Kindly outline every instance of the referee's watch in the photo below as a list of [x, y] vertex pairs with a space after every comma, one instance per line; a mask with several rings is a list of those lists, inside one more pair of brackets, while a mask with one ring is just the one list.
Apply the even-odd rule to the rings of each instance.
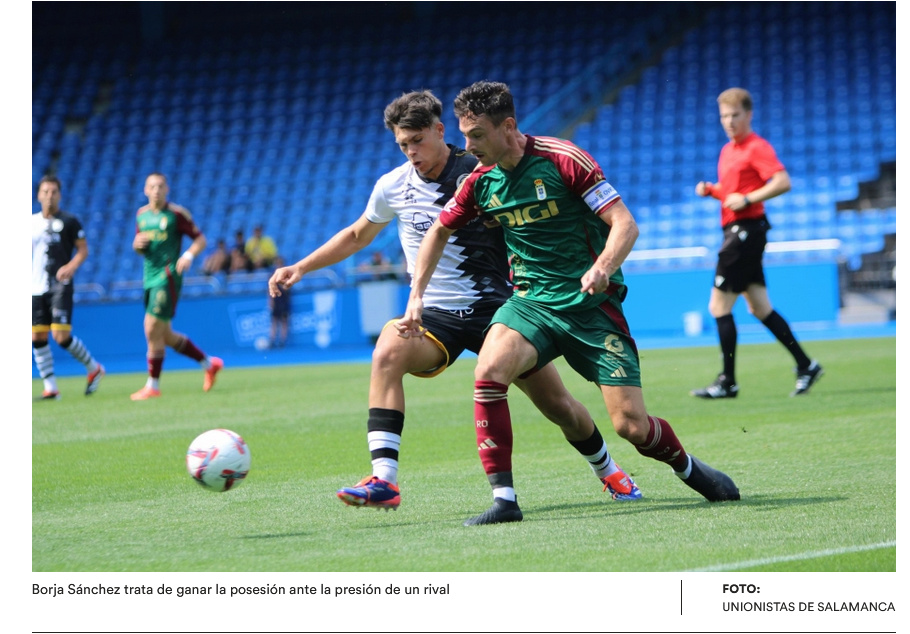
[[745, 194], [743, 197], [743, 201], [745, 204], [745, 206], [750, 206], [752, 203]]

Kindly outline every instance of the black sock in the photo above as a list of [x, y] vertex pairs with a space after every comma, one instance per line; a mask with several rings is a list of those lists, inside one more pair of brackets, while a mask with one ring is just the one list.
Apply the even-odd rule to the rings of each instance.
[[762, 322], [790, 353], [796, 362], [798, 369], [806, 369], [810, 366], [811, 361], [805, 353], [796, 339], [785, 319], [776, 311], [772, 311]]
[[399, 457], [399, 445], [404, 423], [404, 415], [401, 411], [379, 408], [370, 408], [368, 415], [368, 439], [370, 432], [384, 432], [397, 436], [397, 440], [393, 437], [385, 441], [379, 440], [370, 450], [371, 458], [375, 460], [379, 458], [390, 458], [397, 461]]
[[722, 357], [723, 368], [722, 372], [724, 376], [729, 383], [735, 383], [735, 360], [737, 341], [737, 331], [734, 319], [732, 313], [716, 319], [718, 333]]

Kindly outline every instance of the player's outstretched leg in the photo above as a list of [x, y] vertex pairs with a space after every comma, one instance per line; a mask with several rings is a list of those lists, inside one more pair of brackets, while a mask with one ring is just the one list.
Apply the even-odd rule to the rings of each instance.
[[105, 369], [103, 365], [98, 364], [94, 371], [87, 372], [87, 383], [85, 391], [85, 395], [90, 395], [97, 391], [101, 381], [105, 375]]
[[482, 513], [465, 521], [462, 525], [469, 526], [522, 521], [523, 517], [522, 513], [516, 501], [509, 501], [502, 498], [494, 498], [494, 502], [492, 506]]
[[222, 359], [218, 357], [209, 357], [209, 366], [205, 371], [203, 390], [206, 392], [210, 391], [215, 384], [216, 376], [224, 367], [224, 363]]
[[361, 507], [363, 506], [396, 510], [400, 504], [400, 491], [398, 486], [392, 483], [371, 475], [366, 477], [353, 487], [342, 488], [336, 492], [337, 497], [347, 505]]
[[740, 492], [731, 478], [722, 472], [715, 469], [701, 461], [691, 454], [687, 454], [690, 460], [690, 466], [688, 475], [677, 472], [677, 476], [681, 478], [685, 484], [704, 496], [710, 502], [736, 501], [740, 499]]

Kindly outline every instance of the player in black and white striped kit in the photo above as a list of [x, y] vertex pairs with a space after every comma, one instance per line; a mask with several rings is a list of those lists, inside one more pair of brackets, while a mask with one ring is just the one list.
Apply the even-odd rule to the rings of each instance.
[[34, 359], [44, 384], [42, 399], [60, 399], [54, 371], [53, 355], [49, 345], [48, 334], [64, 349], [85, 366], [88, 374], [85, 395], [96, 392], [104, 373], [104, 368], [95, 360], [82, 341], [72, 333], [73, 289], [73, 275], [88, 256], [88, 248], [83, 227], [76, 217], [60, 209], [61, 183], [55, 176], [44, 176], [39, 183], [37, 198], [42, 207], [41, 211], [32, 215], [32, 338]]
[[[452, 364], [465, 349], [478, 353], [493, 313], [512, 295], [507, 257], [501, 227], [486, 227], [479, 217], [452, 235], [425, 294], [422, 336], [404, 337], [388, 325], [382, 330], [373, 352], [369, 398], [368, 442], [373, 468], [371, 474], [356, 485], [338, 490], [337, 495], [347, 505], [397, 509], [399, 505], [398, 462], [405, 409], [403, 378], [407, 373], [422, 377], [435, 377]], [[384, 114], [386, 124], [408, 161], [379, 178], [361, 217], [294, 265], [278, 269], [269, 280], [269, 294], [274, 297], [312, 271], [338, 263], [367, 247], [384, 227], [397, 219], [399, 238], [411, 273], [421, 241], [447, 202], [478, 161], [473, 156], [445, 142], [441, 103], [429, 90], [404, 94], [386, 107]], [[567, 440], [587, 459], [599, 480], [619, 499], [615, 492], [639, 491], [611, 457], [597, 427], [585, 407], [567, 391], [552, 363], [516, 383], [548, 419], [559, 425]]]

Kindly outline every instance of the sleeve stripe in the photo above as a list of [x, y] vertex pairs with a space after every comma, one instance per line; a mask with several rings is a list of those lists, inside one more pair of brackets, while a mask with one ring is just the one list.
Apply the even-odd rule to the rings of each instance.
[[535, 148], [542, 151], [550, 152], [566, 156], [578, 163], [588, 171], [593, 171], [597, 166], [582, 150], [573, 144], [569, 143], [550, 137], [535, 137]]

